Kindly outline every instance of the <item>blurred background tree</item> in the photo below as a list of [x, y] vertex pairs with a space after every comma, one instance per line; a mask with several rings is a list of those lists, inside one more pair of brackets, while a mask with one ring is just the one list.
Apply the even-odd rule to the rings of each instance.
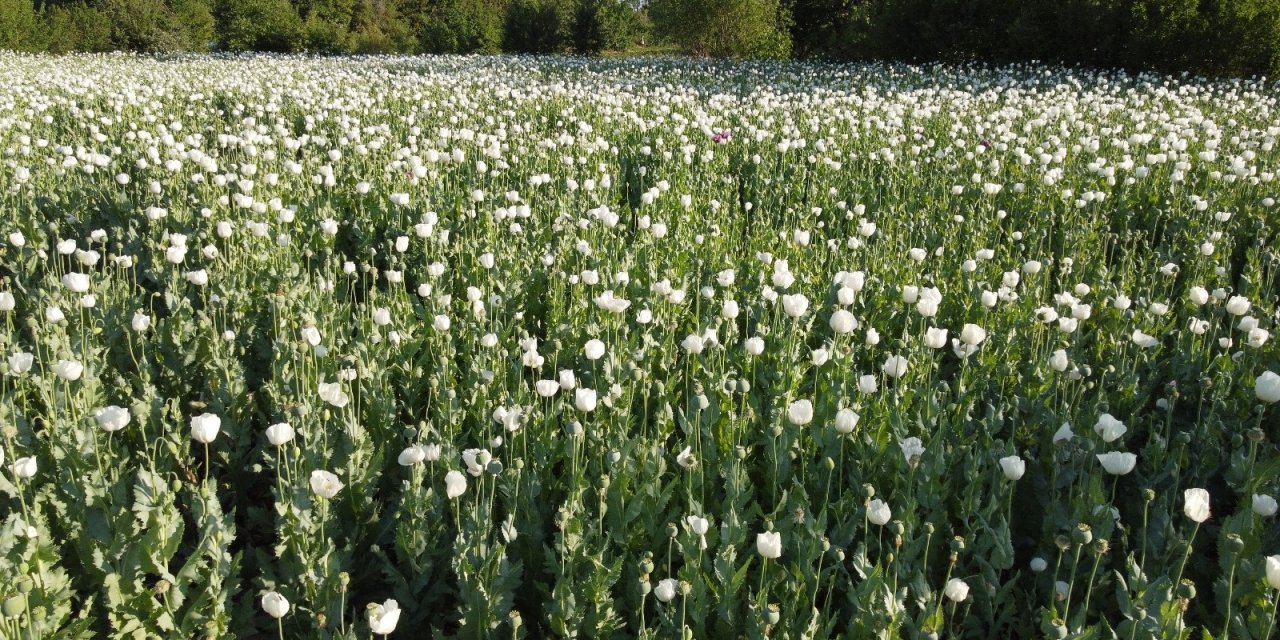
[[152, 52], [221, 50], [341, 53], [515, 53], [631, 54], [652, 52], [721, 57], [805, 58], [838, 61], [885, 59], [913, 61], [1027, 61], [1219, 75], [1275, 74], [1280, 71], [1280, 0], [0, 0], [0, 48], [51, 52], [125, 50]]

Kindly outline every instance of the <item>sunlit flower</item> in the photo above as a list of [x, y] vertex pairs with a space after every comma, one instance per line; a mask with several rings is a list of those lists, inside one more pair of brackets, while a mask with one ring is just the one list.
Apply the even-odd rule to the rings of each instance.
[[910, 437], [898, 442], [904, 457], [909, 465], [914, 466], [918, 463], [925, 450], [921, 440], [917, 437]]
[[1122, 436], [1127, 432], [1127, 428], [1124, 424], [1109, 413], [1103, 413], [1099, 417], [1094, 427], [1095, 432], [1102, 438], [1104, 442], [1110, 443]]
[[1097, 454], [1096, 457], [1099, 462], [1107, 473], [1115, 475], [1124, 475], [1129, 473], [1135, 468], [1137, 457], [1135, 453], [1113, 451], [1102, 454]]
[[837, 432], [843, 434], [848, 434], [853, 432], [859, 421], [860, 417], [858, 413], [848, 408], [844, 408], [837, 412], [834, 422], [834, 427]]
[[1253, 494], [1251, 500], [1252, 511], [1258, 515], [1265, 517], [1270, 517], [1276, 515], [1278, 508], [1277, 500], [1273, 496], [1265, 494]]
[[333, 499], [337, 494], [345, 485], [339, 480], [338, 476], [326, 470], [313, 470], [310, 476], [310, 489], [318, 496], [325, 499]]
[[59, 360], [54, 367], [54, 373], [61, 379], [65, 381], [75, 381], [80, 379], [84, 370], [83, 364], [75, 360]]
[[445, 475], [446, 494], [449, 499], [455, 499], [461, 496], [465, 493], [467, 482], [465, 476], [457, 470], [451, 470]]
[[782, 296], [782, 302], [785, 313], [792, 318], [799, 318], [807, 313], [809, 305], [809, 301], [803, 294], [789, 294]]
[[970, 588], [968, 584], [959, 578], [950, 578], [944, 587], [944, 595], [950, 600], [957, 603], [962, 602], [968, 597]]
[[1193, 488], [1184, 490], [1184, 512], [1187, 517], [1198, 523], [1203, 523], [1210, 517], [1210, 507], [1209, 505], [1210, 497], [1207, 491], [1201, 488]]
[[212, 443], [219, 433], [221, 426], [221, 420], [219, 416], [211, 413], [205, 413], [191, 418], [190, 423], [191, 437], [197, 442], [206, 444]]
[[686, 521], [693, 533], [699, 537], [699, 544], [701, 549], [706, 549], [707, 544], [705, 537], [709, 530], [709, 521], [705, 518], [695, 515], [686, 516]]
[[852, 313], [844, 309], [837, 309], [832, 315], [829, 321], [829, 325], [834, 333], [843, 335], [851, 333], [857, 329], [858, 324]]
[[961, 330], [960, 339], [964, 344], [972, 346], [980, 345], [987, 338], [987, 332], [982, 327], [972, 324], [965, 324]]
[[27, 352], [17, 352], [9, 356], [8, 361], [10, 374], [20, 376], [29, 372], [33, 366], [34, 360], [34, 355]]
[[271, 425], [266, 430], [266, 434], [269, 442], [274, 446], [280, 447], [291, 441], [295, 435], [295, 431], [293, 427], [287, 423], [282, 422]]
[[[924, 342], [927, 347], [934, 349], [939, 349], [945, 346], [947, 342], [948, 332], [946, 329], [936, 328], [931, 327], [927, 329], [926, 334], [924, 338]], [[888, 365], [886, 365], [886, 374], [888, 374]]]
[[1252, 305], [1248, 298], [1236, 295], [1228, 299], [1225, 305], [1226, 310], [1231, 314], [1237, 316], [1242, 316], [1249, 313]]
[[19, 479], [26, 480], [34, 477], [38, 470], [37, 459], [33, 456], [17, 458], [12, 465], [12, 471], [15, 477]]
[[282, 618], [287, 615], [290, 609], [290, 603], [284, 596], [274, 591], [269, 591], [263, 595], [261, 602], [262, 610], [273, 618], [278, 619]]
[[98, 424], [104, 431], [113, 432], [122, 429], [129, 424], [131, 417], [128, 410], [115, 405], [111, 405], [95, 412], [95, 418]]
[[758, 553], [765, 559], [776, 559], [780, 557], [782, 553], [782, 542], [780, 533], [775, 531], [770, 531], [757, 534], [756, 545]]
[[397, 625], [401, 611], [396, 600], [388, 598], [383, 604], [370, 603], [367, 608], [370, 630], [372, 634], [386, 636], [393, 632]]
[[1255, 394], [1258, 399], [1266, 403], [1271, 404], [1280, 401], [1280, 375], [1270, 371], [1265, 371], [1255, 379]]
[[426, 458], [426, 452], [420, 445], [410, 445], [401, 451], [397, 458], [397, 462], [402, 466], [413, 466], [422, 463]]
[[697, 459], [692, 453], [691, 447], [687, 446], [679, 452], [676, 457], [676, 461], [678, 465], [687, 470], [694, 468], [697, 464]]
[[1280, 590], [1280, 555], [1267, 556], [1265, 570], [1267, 582], [1272, 589]]
[[678, 582], [672, 578], [665, 578], [658, 583], [654, 590], [655, 597], [662, 603], [668, 603], [673, 600], [677, 593]]
[[904, 356], [890, 355], [886, 360], [882, 368], [886, 376], [894, 379], [901, 378], [907, 372], [908, 361]]
[[788, 407], [787, 413], [788, 419], [792, 424], [800, 426], [807, 425], [812, 421], [814, 414], [814, 409], [811, 401], [806, 399], [792, 401]]
[[887, 503], [878, 498], [870, 501], [867, 505], [867, 518], [870, 522], [879, 526], [883, 526], [889, 522], [892, 516], [891, 510]]
[[595, 390], [586, 388], [580, 388], [575, 390], [574, 404], [579, 411], [586, 412], [590, 412], [595, 410], [597, 406], [597, 394]]
[[999, 459], [999, 463], [1004, 474], [1007, 479], [1015, 481], [1019, 480], [1024, 475], [1026, 468], [1026, 463], [1022, 458], [1016, 455], [1011, 455]]
[[350, 399], [347, 393], [343, 391], [341, 383], [322, 383], [318, 384], [319, 397], [335, 408], [344, 408], [348, 403]]

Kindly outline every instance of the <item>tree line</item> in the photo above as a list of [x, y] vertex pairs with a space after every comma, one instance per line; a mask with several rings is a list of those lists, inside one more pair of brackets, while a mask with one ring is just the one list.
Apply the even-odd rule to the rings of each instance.
[[647, 37], [648, 24], [645, 12], [630, 0], [0, 0], [0, 49], [55, 52], [124, 50], [150, 53], [185, 51], [241, 51], [339, 53], [597, 53], [604, 50], [624, 50]]
[[334, 53], [594, 53], [660, 46], [696, 55], [775, 58], [943, 60], [1040, 61], [1107, 67], [1147, 68], [1219, 75], [1269, 74], [1280, 70], [1280, 0], [0, 0], [0, 48], [51, 52], [127, 50], [149, 52], [217, 50]]

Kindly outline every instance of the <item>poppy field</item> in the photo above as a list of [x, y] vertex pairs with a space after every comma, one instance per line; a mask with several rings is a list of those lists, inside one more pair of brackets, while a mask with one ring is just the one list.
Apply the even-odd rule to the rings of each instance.
[[1280, 599], [1280, 349], [1272, 335], [1280, 318], [1280, 88], [1271, 80], [1220, 81], [1042, 67], [859, 65], [506, 57], [32, 56], [0, 52], [0, 638], [1123, 638], [1273, 638]]

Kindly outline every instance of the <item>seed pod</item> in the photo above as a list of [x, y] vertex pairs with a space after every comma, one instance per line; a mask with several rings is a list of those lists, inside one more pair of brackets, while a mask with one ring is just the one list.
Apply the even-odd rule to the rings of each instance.
[[767, 607], [764, 616], [766, 623], [770, 625], [773, 625], [778, 623], [780, 619], [780, 614], [779, 605], [771, 603]]
[[1227, 548], [1230, 553], [1234, 554], [1238, 554], [1243, 550], [1245, 545], [1243, 540], [1238, 534], [1232, 533], [1227, 536]]
[[9, 598], [5, 599], [2, 605], [0, 605], [0, 610], [6, 618], [16, 618], [22, 614], [25, 610], [25, 601], [22, 596], [16, 595]]
[[1088, 545], [1093, 539], [1091, 528], [1088, 524], [1081, 523], [1071, 532], [1072, 540], [1076, 543], [1082, 545]]

